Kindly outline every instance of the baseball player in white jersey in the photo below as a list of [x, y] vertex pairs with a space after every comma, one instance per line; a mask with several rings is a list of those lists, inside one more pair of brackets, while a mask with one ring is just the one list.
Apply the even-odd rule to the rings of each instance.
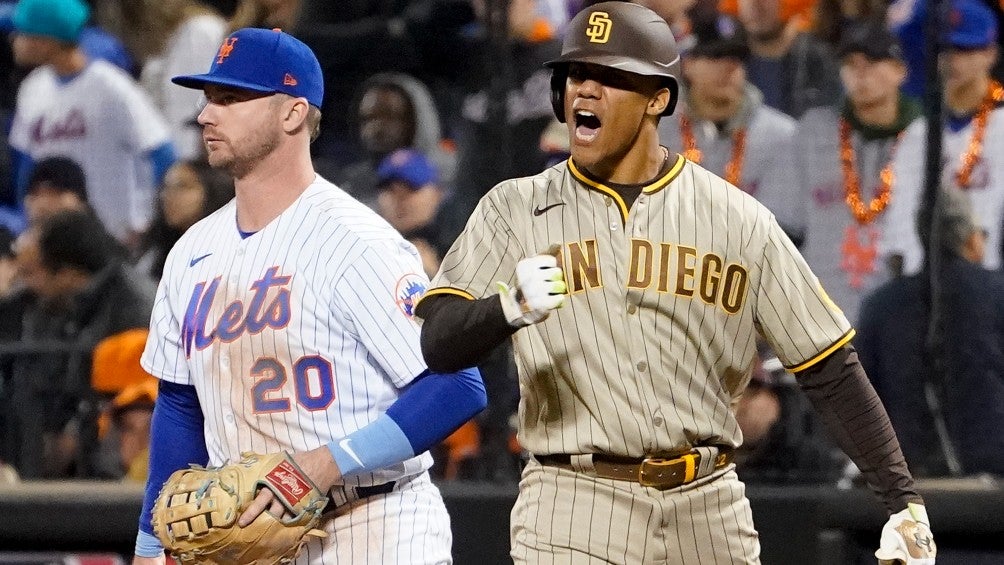
[[[322, 527], [330, 536], [309, 543], [296, 562], [317, 564], [382, 563], [450, 563], [452, 538], [446, 507], [426, 471], [432, 463], [427, 450], [485, 406], [484, 387], [476, 370], [430, 374], [419, 352], [419, 328], [412, 316], [414, 302], [428, 285], [416, 250], [376, 214], [312, 171], [308, 145], [316, 134], [324, 88], [319, 63], [307, 45], [278, 30], [242, 29], [225, 38], [207, 74], [173, 78], [181, 86], [203, 89], [208, 103], [199, 116], [211, 166], [227, 170], [235, 179], [236, 199], [191, 228], [170, 252], [156, 301], [142, 366], [162, 380], [152, 430], [150, 477], [136, 546], [136, 563], [163, 563], [163, 552], [150, 526], [150, 509], [164, 478], [191, 463], [218, 465], [240, 459], [241, 452], [288, 452], [309, 478], [332, 498]], [[283, 512], [265, 488], [238, 521], [244, 526], [262, 511]]]
[[561, 56], [552, 63], [554, 112], [569, 128], [572, 158], [535, 176], [505, 181], [487, 193], [447, 255], [430, 288], [417, 306], [425, 358], [434, 371], [466, 366], [506, 337], [512, 337], [520, 379], [519, 441], [531, 453], [511, 517], [511, 555], [517, 563], [759, 563], [759, 544], [749, 504], [730, 458], [743, 439], [731, 407], [748, 383], [758, 329], [797, 378], [832, 432], [878, 492], [892, 515], [883, 532], [879, 557], [931, 564], [935, 551], [926, 514], [887, 417], [850, 344], [854, 333], [767, 209], [731, 184], [660, 145], [656, 127], [661, 116], [672, 112], [677, 99], [679, 58], [667, 24], [649, 9], [625, 2], [602, 2], [577, 13], [567, 29]]
[[149, 98], [136, 82], [121, 69], [103, 60], [89, 60], [76, 43], [89, 15], [87, 5], [81, 0], [21, 0], [15, 8], [14, 21], [15, 30], [14, 51], [17, 63], [27, 66], [37, 66], [20, 85], [8, 142], [17, 155], [15, 174], [19, 189], [24, 190], [33, 163], [50, 156], [63, 156], [73, 159], [85, 171], [89, 203], [110, 232], [124, 243], [144, 230], [152, 217], [157, 184], [175, 158], [167, 125]]

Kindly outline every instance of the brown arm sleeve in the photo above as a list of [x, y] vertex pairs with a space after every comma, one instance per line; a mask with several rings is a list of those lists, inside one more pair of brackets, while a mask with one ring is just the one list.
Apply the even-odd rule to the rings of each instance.
[[441, 372], [454, 372], [467, 367], [478, 365], [497, 346], [517, 330], [507, 322], [497, 295], [475, 300], [471, 300], [455, 295], [443, 294], [430, 296], [421, 300], [416, 310], [416, 316], [422, 318], [421, 345], [424, 358], [430, 370]]
[[848, 344], [840, 348], [811, 367], [796, 374], [798, 382], [838, 444], [859, 468], [868, 484], [892, 513], [906, 508], [908, 502], [924, 502], [915, 489], [914, 482], [885, 409], [864, 371], [852, 346]]

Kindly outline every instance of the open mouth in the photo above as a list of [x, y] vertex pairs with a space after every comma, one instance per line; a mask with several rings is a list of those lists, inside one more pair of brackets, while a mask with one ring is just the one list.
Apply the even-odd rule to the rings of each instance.
[[597, 137], [601, 124], [601, 120], [592, 112], [583, 110], [579, 110], [574, 113], [575, 123], [575, 136], [579, 141], [588, 142], [593, 140]]

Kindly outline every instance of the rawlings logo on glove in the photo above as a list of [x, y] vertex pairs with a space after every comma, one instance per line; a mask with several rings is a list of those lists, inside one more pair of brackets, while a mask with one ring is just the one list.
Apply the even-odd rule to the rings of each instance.
[[[167, 551], [183, 564], [194, 563], [230, 564], [239, 563], [273, 564], [291, 562], [299, 553], [309, 537], [325, 537], [326, 533], [316, 528], [328, 498], [315, 487], [286, 453], [263, 455], [244, 453], [240, 462], [219, 467], [207, 468], [196, 466], [174, 472], [165, 483], [155, 503], [152, 514], [154, 531]], [[260, 488], [270, 489], [288, 512], [281, 518], [264, 511], [245, 527], [238, 527], [236, 520], [254, 499]]]
[[880, 565], [935, 565], [936, 545], [933, 539], [925, 506], [910, 502], [907, 508], [891, 516], [882, 530], [879, 549], [875, 553]]

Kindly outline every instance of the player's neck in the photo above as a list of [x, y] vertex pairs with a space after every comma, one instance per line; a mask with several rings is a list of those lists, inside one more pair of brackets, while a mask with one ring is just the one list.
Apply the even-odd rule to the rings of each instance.
[[313, 169], [308, 151], [283, 151], [277, 150], [268, 156], [252, 170], [240, 178], [235, 179], [238, 227], [244, 232], [253, 232], [260, 230], [286, 210], [306, 189], [314, 181], [316, 174]]
[[590, 173], [611, 183], [623, 185], [635, 185], [651, 181], [657, 177], [667, 159], [667, 153], [658, 143], [657, 137], [652, 143], [642, 143], [643, 148], [637, 147], [625, 155], [617, 163], [601, 164], [586, 168]]

